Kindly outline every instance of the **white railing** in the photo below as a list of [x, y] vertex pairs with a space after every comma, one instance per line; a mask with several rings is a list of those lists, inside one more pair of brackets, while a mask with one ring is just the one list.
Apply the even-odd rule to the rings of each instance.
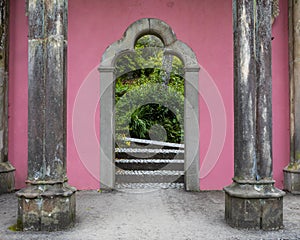
[[176, 147], [185, 149], [184, 148], [184, 144], [180, 144], [167, 142], [151, 140], [140, 139], [134, 138], [124, 137], [120, 139], [127, 142], [143, 143], [146, 144], [151, 144], [161, 146]]

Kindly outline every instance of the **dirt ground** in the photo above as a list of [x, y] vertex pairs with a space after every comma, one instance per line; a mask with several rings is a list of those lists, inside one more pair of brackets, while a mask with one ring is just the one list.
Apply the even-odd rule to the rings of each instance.
[[83, 191], [77, 192], [77, 218], [75, 227], [66, 231], [54, 232], [13, 232], [7, 228], [16, 223], [17, 211], [17, 199], [15, 194], [5, 194], [0, 196], [0, 240], [30, 240], [53, 239], [62, 240], [126, 239], [130, 240], [151, 239], [158, 239], [169, 240], [178, 239], [182, 240], [217, 239], [300, 239], [300, 196], [295, 196], [288, 193], [284, 199], [284, 229], [277, 231], [238, 230], [230, 227], [224, 222], [224, 193], [221, 191], [214, 191], [193, 193], [178, 189], [162, 189], [158, 190], [128, 190], [116, 191], [108, 193], [100, 193], [96, 191]]

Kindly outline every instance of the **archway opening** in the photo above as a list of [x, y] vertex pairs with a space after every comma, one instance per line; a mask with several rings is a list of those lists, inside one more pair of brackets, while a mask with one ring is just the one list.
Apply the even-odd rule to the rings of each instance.
[[117, 60], [115, 66], [115, 140], [116, 187], [121, 188], [126, 188], [145, 187], [149, 188], [166, 187], [184, 187], [184, 177], [184, 66], [182, 61], [176, 56], [166, 51], [164, 44], [159, 36], [147, 34], [139, 37], [135, 43], [134, 50], [120, 56]]
[[[144, 151], [153, 156], [162, 153], [160, 151], [166, 151], [173, 155], [171, 160], [183, 164], [183, 171], [179, 174], [170, 174], [167, 179], [160, 181], [171, 183], [179, 179], [183, 182], [186, 190], [199, 191], [199, 120], [198, 77], [199, 67], [194, 52], [185, 44], [177, 39], [172, 29], [164, 22], [158, 19], [147, 18], [136, 21], [128, 27], [122, 38], [108, 47], [103, 55], [99, 69], [100, 73], [100, 182], [100, 189], [111, 189], [116, 188], [116, 172], [120, 169], [116, 167], [117, 161], [115, 157], [116, 152], [132, 156], [128, 161], [133, 159], [138, 164], [137, 158], [145, 160]], [[157, 172], [156, 180], [162, 178], [161, 173]], [[141, 137], [141, 126], [145, 130]], [[123, 171], [122, 177], [127, 178]], [[166, 126], [171, 122], [171, 128]], [[170, 159], [164, 160], [168, 164]], [[178, 134], [172, 134], [175, 130]], [[118, 114], [122, 112], [127, 114]], [[156, 120], [153, 116], [157, 116]]]

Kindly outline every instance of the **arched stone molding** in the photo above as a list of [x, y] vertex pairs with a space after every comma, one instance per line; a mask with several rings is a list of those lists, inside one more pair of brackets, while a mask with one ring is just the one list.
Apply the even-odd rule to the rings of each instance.
[[136, 21], [127, 28], [122, 38], [109, 46], [104, 53], [99, 67], [100, 75], [100, 177], [101, 189], [114, 189], [115, 185], [114, 145], [114, 126], [115, 122], [114, 109], [114, 99], [115, 61], [125, 52], [134, 51], [135, 42], [142, 36], [148, 34], [155, 35], [161, 39], [165, 47], [165, 51], [173, 54], [180, 58], [184, 64], [185, 69], [185, 73], [184, 77], [185, 81], [184, 128], [185, 132], [184, 136], [185, 148], [185, 188], [189, 191], [199, 191], [199, 111], [198, 87], [199, 73], [199, 66], [195, 55], [191, 48], [177, 39], [175, 34], [169, 25], [159, 19], [145, 18]]

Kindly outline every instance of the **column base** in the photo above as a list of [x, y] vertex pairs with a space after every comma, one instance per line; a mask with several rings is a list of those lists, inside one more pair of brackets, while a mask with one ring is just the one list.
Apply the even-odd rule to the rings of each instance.
[[277, 230], [283, 228], [283, 200], [284, 192], [274, 187], [274, 182], [264, 182], [256, 181], [258, 182], [244, 183], [233, 182], [230, 186], [224, 188], [225, 194], [225, 220], [230, 226], [236, 228], [271, 230]]
[[75, 195], [76, 189], [70, 186], [66, 183], [61, 184], [47, 185], [31, 185], [17, 192], [18, 202], [18, 210], [17, 229], [23, 231], [56, 231], [66, 229], [71, 227], [75, 224], [76, 201]]
[[285, 190], [292, 193], [293, 194], [300, 194], [300, 169], [293, 169], [289, 166], [288, 166], [283, 170], [284, 172], [284, 190]]
[[13, 192], [15, 189], [15, 179], [14, 174], [15, 168], [8, 162], [1, 162], [0, 165], [0, 194]]

